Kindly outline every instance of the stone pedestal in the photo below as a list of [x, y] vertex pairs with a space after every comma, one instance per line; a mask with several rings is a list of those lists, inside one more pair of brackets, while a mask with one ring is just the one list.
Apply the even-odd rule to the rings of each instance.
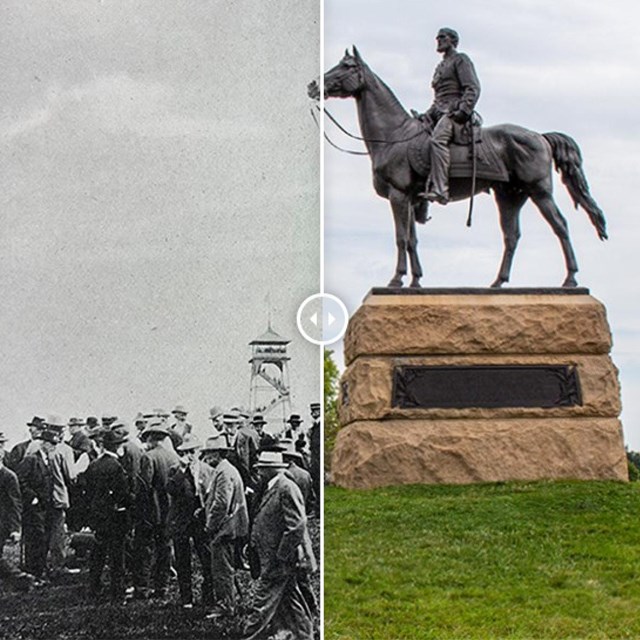
[[584, 289], [428, 290], [374, 289], [351, 319], [345, 339], [346, 370], [341, 381], [340, 418], [343, 427], [338, 436], [332, 459], [332, 476], [335, 484], [356, 489], [407, 483], [461, 483], [570, 478], [627, 480], [627, 466], [620, 421], [620, 393], [617, 371], [610, 357], [611, 337], [604, 307]]

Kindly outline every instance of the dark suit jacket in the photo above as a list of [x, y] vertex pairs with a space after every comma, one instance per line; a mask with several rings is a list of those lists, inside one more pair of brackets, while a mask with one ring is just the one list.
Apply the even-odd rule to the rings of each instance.
[[255, 515], [251, 536], [251, 544], [258, 554], [262, 574], [282, 574], [294, 571], [301, 557], [302, 551], [310, 541], [302, 494], [292, 479], [281, 472], [271, 487], [266, 489]]
[[167, 490], [171, 497], [171, 503], [169, 521], [169, 531], [174, 538], [186, 535], [194, 520], [194, 515], [197, 510], [202, 508], [202, 504], [196, 490], [196, 485], [191, 471], [188, 467], [179, 466], [171, 468], [167, 486]]
[[27, 448], [31, 444], [32, 440], [28, 440], [16, 444], [10, 451], [6, 453], [4, 460], [4, 464], [15, 473], [18, 474], [18, 468], [25, 456]]
[[239, 472], [227, 459], [223, 459], [214, 469], [205, 504], [206, 518], [206, 528], [214, 542], [224, 538], [236, 539], [245, 537], [248, 532], [248, 514], [243, 483]]
[[295, 462], [292, 462], [286, 472], [296, 484], [300, 490], [302, 494], [306, 512], [308, 514], [314, 504], [315, 493], [313, 489], [313, 482], [310, 473], [296, 464]]
[[53, 489], [54, 481], [53, 476], [52, 463], [46, 464], [39, 451], [25, 456], [19, 465], [17, 474], [20, 483], [23, 505], [23, 525], [43, 524], [46, 512], [53, 508]]
[[0, 461], [0, 548], [5, 540], [12, 532], [20, 531], [21, 527], [21, 517], [22, 507], [21, 496], [18, 478], [15, 473], [6, 467]]
[[141, 469], [140, 476], [148, 492], [151, 509], [149, 515], [151, 524], [167, 527], [168, 523], [170, 499], [167, 489], [170, 469], [179, 464], [179, 458], [176, 453], [161, 446], [157, 446], [144, 454], [141, 460]]
[[141, 462], [144, 452], [141, 446], [136, 441], [129, 439], [123, 445], [124, 455], [119, 459], [128, 476], [131, 490], [134, 496], [138, 494], [140, 482]]
[[112, 532], [121, 534], [122, 529], [126, 528], [129, 510], [133, 501], [127, 475], [122, 465], [116, 457], [104, 453], [90, 464], [85, 474], [89, 515], [89, 523], [93, 530], [101, 533]]

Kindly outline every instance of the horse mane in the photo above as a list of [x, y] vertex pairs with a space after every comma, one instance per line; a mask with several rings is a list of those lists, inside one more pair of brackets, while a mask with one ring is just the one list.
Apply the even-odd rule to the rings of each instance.
[[353, 59], [360, 67], [363, 71], [366, 80], [366, 84], [377, 94], [377, 98], [380, 102], [380, 106], [389, 112], [396, 112], [403, 117], [403, 122], [399, 122], [397, 126], [401, 126], [406, 121], [412, 120], [410, 115], [393, 91], [370, 67], [361, 56], [354, 44], [353, 47], [353, 54], [345, 53], [348, 57]]

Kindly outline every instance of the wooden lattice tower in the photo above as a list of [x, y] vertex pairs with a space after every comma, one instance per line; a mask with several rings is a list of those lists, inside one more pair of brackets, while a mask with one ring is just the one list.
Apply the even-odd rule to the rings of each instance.
[[250, 409], [252, 413], [260, 413], [277, 422], [281, 415], [283, 426], [291, 411], [291, 401], [288, 364], [290, 358], [287, 353], [287, 346], [291, 341], [275, 333], [269, 321], [267, 331], [249, 343], [252, 349], [250, 390]]

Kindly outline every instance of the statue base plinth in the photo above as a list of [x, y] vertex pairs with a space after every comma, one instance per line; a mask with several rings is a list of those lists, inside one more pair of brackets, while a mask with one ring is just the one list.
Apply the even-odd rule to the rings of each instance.
[[410, 483], [462, 483], [563, 478], [627, 480], [627, 466], [619, 417], [621, 406], [617, 371], [609, 355], [611, 339], [604, 306], [582, 289], [567, 295], [563, 290], [502, 290], [498, 293], [485, 290], [417, 290], [403, 295], [395, 290], [374, 289], [351, 319], [345, 339], [346, 370], [341, 381], [340, 418], [343, 427], [338, 435], [332, 459], [332, 476], [336, 485], [361, 488]]

